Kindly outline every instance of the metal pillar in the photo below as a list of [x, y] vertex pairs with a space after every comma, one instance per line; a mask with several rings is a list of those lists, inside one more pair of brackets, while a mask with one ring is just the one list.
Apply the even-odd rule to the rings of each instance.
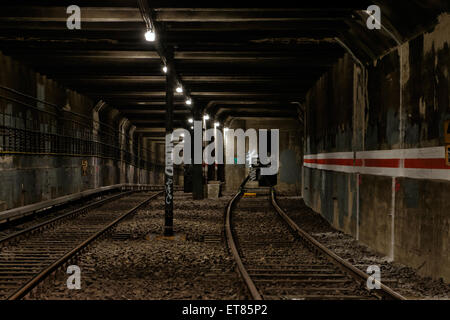
[[143, 143], [143, 136], [142, 134], [138, 134], [137, 145], [138, 145], [137, 152], [136, 168], [137, 176], [137, 183], [140, 184], [141, 184], [141, 170], [142, 172], [141, 163], [141, 158], [143, 157], [142, 153]]
[[[204, 198], [203, 181], [203, 170], [202, 166], [203, 158], [203, 154], [201, 154], [201, 162], [197, 165], [194, 161], [193, 168], [192, 176], [193, 192], [193, 200], [200, 200]], [[194, 121], [199, 121], [203, 122], [201, 111], [201, 109], [195, 104], [193, 113]], [[199, 139], [195, 139], [195, 131], [194, 133], [193, 145], [199, 143]], [[201, 132], [201, 149], [203, 152], [203, 132]], [[192, 155], [195, 157], [193, 151]]]
[[[191, 141], [191, 146], [190, 144], [191, 152], [191, 164], [185, 165], [184, 166], [184, 192], [187, 193], [192, 193], [193, 191], [193, 182], [192, 177], [193, 173], [194, 155], [194, 142], [192, 138]], [[189, 128], [188, 129], [191, 137], [193, 137], [194, 131], [193, 129]], [[194, 118], [192, 115], [192, 119]]]
[[166, 75], [166, 113], [165, 117], [166, 127], [165, 154], [165, 213], [164, 236], [173, 236], [173, 183], [174, 179], [173, 174], [174, 174], [173, 161], [173, 145], [172, 141], [173, 125], [173, 105], [174, 95], [175, 77], [173, 65], [173, 50], [168, 50], [167, 59], [167, 65], [168, 69]]

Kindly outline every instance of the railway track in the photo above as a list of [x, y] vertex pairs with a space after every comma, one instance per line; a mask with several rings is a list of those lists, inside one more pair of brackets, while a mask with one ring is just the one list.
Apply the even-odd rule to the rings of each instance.
[[144, 206], [150, 201], [160, 195], [162, 191], [149, 195], [145, 193], [134, 193], [129, 191], [90, 204], [50, 220], [12, 234], [0, 240], [0, 299], [14, 300], [23, 298], [59, 268], [69, 263], [87, 248], [90, 244], [108, 234], [121, 221], [131, 215]]
[[369, 276], [336, 255], [298, 227], [284, 212], [277, 204], [274, 190], [268, 188], [261, 195], [261, 189], [257, 190], [257, 198], [242, 198], [245, 190], [242, 185], [240, 190], [229, 203], [226, 210], [225, 225], [225, 232], [229, 249], [236, 262], [238, 270], [252, 298], [257, 300], [266, 299], [272, 300], [285, 299], [312, 300], [326, 299], [341, 300], [390, 299], [401, 300], [405, 298], [381, 283], [381, 289], [373, 290], [368, 290], [366, 284]]
[[59, 207], [53, 208], [53, 207], [36, 213], [27, 215], [16, 220], [0, 224], [0, 247], [5, 245], [9, 240], [7, 238], [17, 240], [20, 234], [26, 234], [29, 230], [38, 228], [42, 224], [61, 222], [66, 218], [68, 218], [100, 205], [104, 203], [124, 196], [130, 193], [130, 191], [123, 191], [121, 192], [112, 193], [108, 195], [100, 195], [94, 198], [81, 199], [73, 203], [65, 204]]

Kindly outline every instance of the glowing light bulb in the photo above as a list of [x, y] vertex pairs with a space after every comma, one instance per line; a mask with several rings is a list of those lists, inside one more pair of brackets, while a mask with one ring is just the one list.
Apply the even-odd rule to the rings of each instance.
[[176, 88], [176, 92], [178, 93], [182, 93], [183, 92], [183, 88], [180, 86]]
[[164, 73], [167, 73], [168, 69], [167, 66], [164, 66], [162, 70], [163, 70]]
[[215, 127], [219, 127], [220, 125], [220, 123], [219, 122], [215, 122], [214, 125]]
[[188, 121], [189, 123], [193, 123], [193, 119], [191, 118], [189, 118]]
[[186, 101], [187, 106], [188, 105], [191, 105], [192, 103], [192, 101], [189, 97]]
[[156, 35], [154, 31], [153, 30], [149, 30], [145, 33], [145, 37], [146, 41], [152, 42], [155, 41], [156, 37]]
[[203, 119], [205, 120], [209, 120], [209, 115], [204, 115]]

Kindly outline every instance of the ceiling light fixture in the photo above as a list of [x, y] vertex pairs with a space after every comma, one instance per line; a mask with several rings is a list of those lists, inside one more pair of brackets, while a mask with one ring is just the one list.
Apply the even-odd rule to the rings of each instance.
[[183, 92], [183, 88], [180, 86], [176, 88], [176, 92], [178, 93], [182, 93]]
[[192, 105], [192, 101], [189, 97], [186, 101], [187, 106], [188, 105]]
[[164, 73], [167, 73], [168, 69], [167, 66], [164, 66], [162, 69]]
[[156, 37], [156, 35], [154, 31], [153, 30], [149, 30], [145, 33], [145, 37], [146, 41], [152, 42], [155, 41]]

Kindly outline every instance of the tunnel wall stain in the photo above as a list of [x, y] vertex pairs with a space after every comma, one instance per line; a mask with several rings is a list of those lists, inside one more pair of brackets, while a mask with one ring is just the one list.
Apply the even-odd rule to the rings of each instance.
[[[0, 156], [0, 211], [83, 191], [89, 189], [121, 183], [150, 183], [150, 173], [125, 162], [95, 157], [78, 157], [42, 155], [17, 155], [5, 154]], [[93, 119], [94, 102], [87, 97], [66, 88], [45, 76], [35, 72], [25, 65], [0, 53], [0, 84], [28, 95], [32, 96]], [[13, 113], [19, 117], [34, 114], [21, 105], [4, 99], [0, 99], [0, 111], [4, 112]], [[115, 119], [117, 112], [104, 112], [99, 115], [99, 120], [111, 126], [117, 126]], [[42, 110], [53, 111], [50, 106], [37, 102], [35, 106]], [[85, 176], [82, 171], [82, 160], [88, 162], [88, 169]], [[41, 123], [39, 127], [45, 131], [47, 124]], [[8, 96], [5, 90], [1, 94]], [[158, 180], [162, 185], [162, 178]], [[131, 143], [137, 143], [136, 139]]]
[[[305, 155], [325, 153], [436, 147], [445, 145], [443, 128], [445, 120], [450, 119], [450, 85], [449, 81], [450, 57], [450, 15], [440, 15], [438, 24], [432, 29], [399, 46], [363, 69], [352, 61], [350, 55], [340, 59], [333, 68], [318, 81], [308, 94], [306, 100]], [[315, 169], [304, 167], [303, 197], [308, 206], [320, 213], [337, 228], [356, 237], [379, 252], [397, 261], [416, 268], [424, 275], [450, 281], [449, 225], [450, 221], [450, 182], [442, 180], [383, 177], [366, 174], [346, 173]]]
[[[306, 122], [305, 129], [306, 135], [305, 154], [314, 154], [328, 152], [352, 151], [354, 126], [353, 120], [354, 75], [355, 67], [350, 57], [346, 55], [333, 67], [331, 71], [323, 76], [308, 94], [306, 100]], [[353, 185], [355, 177], [351, 175], [335, 173], [321, 170], [317, 170], [304, 167], [304, 180], [303, 191], [305, 202], [318, 212], [322, 213], [329, 222], [346, 232], [353, 233], [356, 222], [353, 213], [356, 206], [355, 192], [348, 187]]]

